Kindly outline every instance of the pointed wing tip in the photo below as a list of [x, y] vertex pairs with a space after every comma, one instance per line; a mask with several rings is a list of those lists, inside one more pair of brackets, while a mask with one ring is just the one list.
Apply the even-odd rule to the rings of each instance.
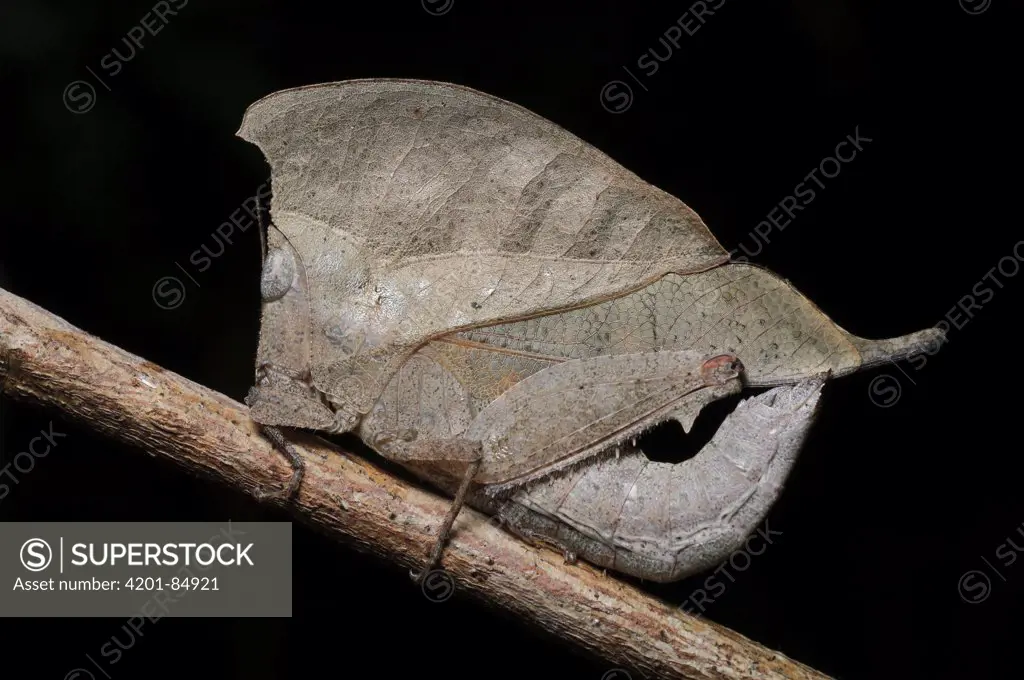
[[329, 89], [351, 81], [343, 81], [331, 83], [323, 83], [276, 90], [265, 95], [254, 101], [248, 106], [243, 114], [240, 125], [234, 134], [244, 140], [259, 146], [259, 133], [266, 125], [269, 120], [276, 116], [280, 107], [276, 105], [288, 98], [293, 97], [303, 92]]
[[235, 132], [236, 136], [260, 147], [260, 132], [266, 127], [269, 120], [275, 116], [278, 107], [274, 105], [281, 97], [286, 96], [300, 88], [293, 88], [272, 92], [253, 102], [245, 109], [239, 127]]
[[246, 125], [246, 121], [244, 116], [239, 128], [234, 132], [234, 135], [246, 141], [251, 142], [250, 138], [247, 135], [248, 131]]
[[901, 336], [879, 340], [871, 340], [849, 335], [849, 339], [861, 355], [862, 360], [861, 369], [887, 362], [894, 362], [910, 358], [923, 353], [934, 354], [946, 340], [945, 332], [940, 328], [934, 327]]
[[235, 132], [235, 136], [258, 146], [255, 133], [253, 120], [254, 116], [254, 108], [263, 101], [262, 99], [249, 106], [243, 114], [239, 127]]

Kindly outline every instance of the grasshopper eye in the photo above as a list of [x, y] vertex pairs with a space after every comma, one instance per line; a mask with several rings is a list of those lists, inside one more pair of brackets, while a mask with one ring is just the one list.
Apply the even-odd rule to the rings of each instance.
[[264, 302], [271, 302], [279, 299], [285, 295], [292, 286], [296, 270], [294, 258], [291, 253], [282, 249], [276, 248], [269, 252], [265, 260], [261, 277], [261, 297]]

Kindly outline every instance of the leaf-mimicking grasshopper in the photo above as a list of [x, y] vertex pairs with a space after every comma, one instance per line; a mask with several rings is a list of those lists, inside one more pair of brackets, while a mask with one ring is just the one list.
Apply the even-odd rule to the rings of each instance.
[[[761, 267], [732, 261], [695, 212], [568, 132], [514, 104], [450, 83], [384, 79], [348, 81], [280, 91], [248, 108], [238, 135], [260, 147], [271, 167], [273, 192], [261, 284], [262, 318], [255, 384], [247, 399], [252, 415], [296, 468], [287, 495], [299, 486], [303, 466], [279, 427], [355, 433], [372, 448], [456, 496], [427, 567], [435, 565], [460, 506], [465, 502], [499, 517], [515, 534], [553, 544], [597, 565], [657, 581], [676, 580], [720, 562], [761, 522], [778, 495], [813, 420], [824, 381], [879, 363], [912, 356], [943, 338], [935, 328], [887, 340], [867, 340], [844, 331], [787, 282]], [[638, 434], [671, 418], [688, 430], [703, 405], [757, 386], [771, 389], [742, 401], [696, 458], [677, 464], [651, 462], [632, 443]]]

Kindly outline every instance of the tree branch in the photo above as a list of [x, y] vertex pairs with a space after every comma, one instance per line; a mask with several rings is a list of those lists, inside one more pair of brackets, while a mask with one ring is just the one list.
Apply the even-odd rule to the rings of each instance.
[[[291, 471], [285, 461], [259, 433], [243, 405], [85, 333], [31, 303], [0, 289], [0, 385], [9, 396], [55, 407], [100, 432], [246, 492], [285, 485]], [[709, 621], [689, 616], [587, 565], [565, 565], [562, 555], [523, 543], [489, 523], [485, 516], [467, 507], [460, 514], [443, 560], [458, 589], [509, 611], [525, 621], [608, 660], [651, 677], [702, 680], [829, 680], [826, 676]], [[296, 439], [296, 447], [306, 460], [307, 472], [297, 499], [286, 507], [296, 518], [385, 559], [412, 568], [420, 568], [450, 502], [399, 480], [360, 458], [340, 450], [315, 437], [303, 435]]]

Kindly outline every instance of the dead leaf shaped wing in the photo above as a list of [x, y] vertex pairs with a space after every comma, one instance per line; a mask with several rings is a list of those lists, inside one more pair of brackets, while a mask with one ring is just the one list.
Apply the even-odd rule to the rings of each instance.
[[514, 104], [457, 85], [411, 80], [358, 80], [279, 91], [248, 108], [238, 134], [261, 148], [272, 169], [272, 218], [302, 259], [308, 278], [311, 326], [311, 372], [315, 386], [364, 414], [388, 377], [409, 349], [440, 333], [586, 304], [640, 288], [668, 272], [688, 273], [707, 270], [728, 260], [728, 255], [697, 215], [678, 199], [650, 185], [574, 135]]
[[522, 373], [522, 367], [514, 363], [522, 357], [538, 357], [559, 361], [604, 355], [690, 349], [702, 354], [729, 353], [737, 355], [744, 366], [744, 382], [752, 387], [789, 384], [827, 372], [836, 378], [883, 362], [894, 362], [937, 347], [944, 340], [940, 329], [927, 329], [899, 337], [877, 340], [864, 339], [843, 329], [786, 280], [759, 266], [735, 263], [684, 276], [669, 274], [643, 289], [584, 308], [461, 332], [450, 337], [448, 347], [472, 347], [478, 355], [490, 349], [491, 358], [476, 358], [469, 364], [440, 355], [440, 360], [468, 387], [482, 383], [481, 374]]

